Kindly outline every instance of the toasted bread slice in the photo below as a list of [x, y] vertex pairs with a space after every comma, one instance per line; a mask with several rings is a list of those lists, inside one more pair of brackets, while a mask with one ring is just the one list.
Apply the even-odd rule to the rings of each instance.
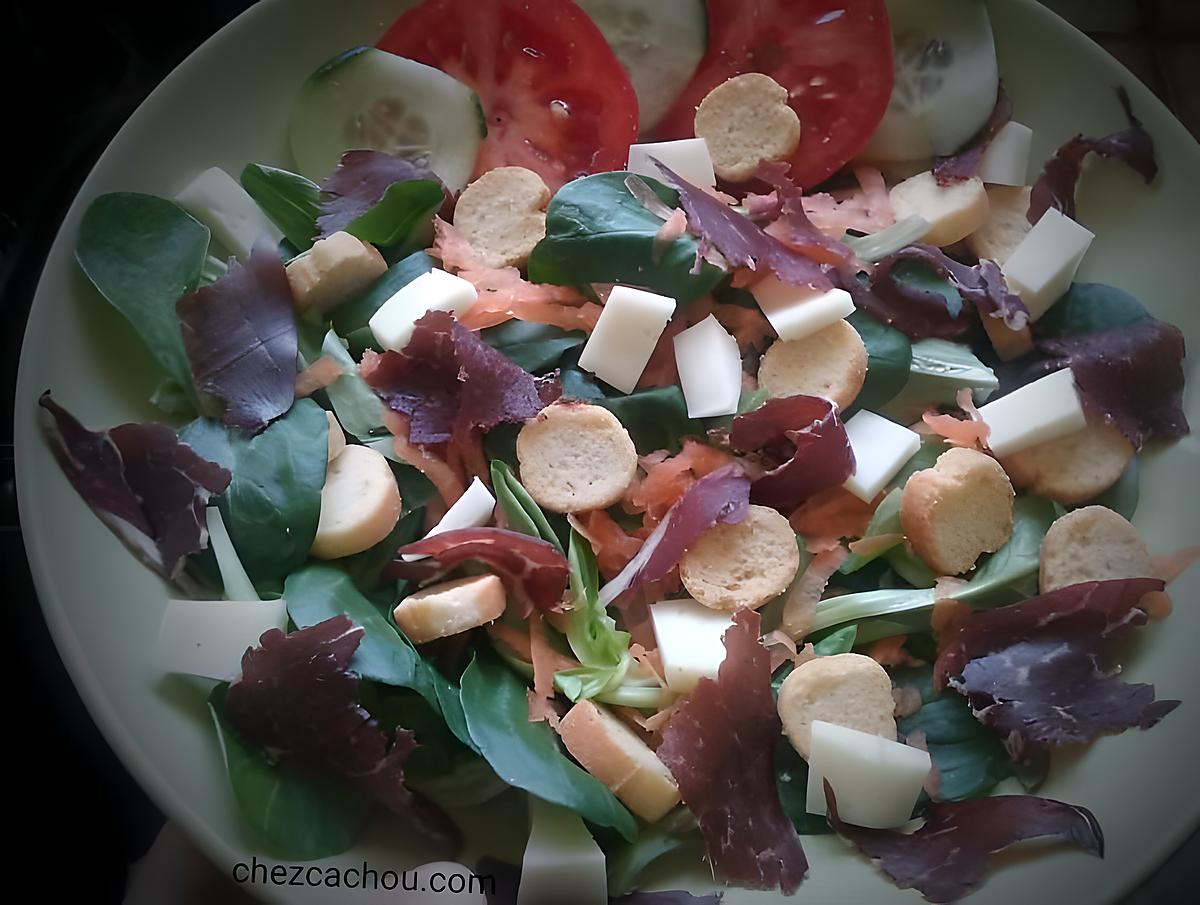
[[1039, 580], [1040, 590], [1044, 593], [1081, 582], [1124, 578], [1155, 577], [1155, 572], [1149, 550], [1136, 529], [1120, 514], [1101, 506], [1089, 506], [1069, 512], [1052, 524], [1042, 543]]
[[680, 579], [692, 598], [708, 607], [719, 610], [756, 609], [782, 593], [794, 578], [800, 563], [796, 536], [786, 518], [772, 508], [751, 505], [743, 521], [736, 524], [719, 524], [705, 532], [680, 562]]
[[729, 79], [712, 89], [697, 108], [694, 123], [694, 134], [706, 142], [716, 175], [725, 180], [739, 182], [751, 179], [763, 162], [788, 159], [795, 150], [800, 140], [801, 124], [797, 115], [788, 104], [788, 91], [769, 76], [759, 73], [746, 73]]
[[550, 190], [536, 173], [523, 167], [509, 166], [489, 170], [465, 188], [455, 204], [454, 225], [468, 241], [480, 262], [489, 267], [525, 266], [535, 245], [546, 235], [546, 209], [551, 197]]
[[896, 729], [891, 681], [885, 669], [871, 658], [860, 654], [845, 653], [811, 659], [797, 666], [785, 679], [780, 688], [777, 705], [784, 732], [798, 753], [807, 760], [810, 750], [812, 721], [819, 720], [895, 740]]
[[1024, 449], [1001, 460], [1015, 488], [1032, 492], [1067, 506], [1080, 504], [1094, 498], [1115, 484], [1134, 455], [1132, 444], [1117, 428], [1097, 417], [1090, 417], [1084, 429], [1056, 440]]
[[849, 407], [861, 390], [866, 378], [868, 359], [866, 348], [856, 329], [845, 320], [840, 320], [802, 339], [788, 342], [778, 341], [771, 345], [761, 359], [758, 377], [760, 385], [772, 398], [796, 395], [814, 395], [829, 398], [843, 410]]

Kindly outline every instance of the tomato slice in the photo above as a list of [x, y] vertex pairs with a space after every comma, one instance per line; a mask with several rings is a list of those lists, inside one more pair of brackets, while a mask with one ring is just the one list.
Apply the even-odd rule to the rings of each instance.
[[711, 89], [737, 74], [756, 71], [770, 76], [790, 91], [789, 103], [801, 120], [801, 137], [789, 176], [805, 188], [818, 184], [841, 168], [864, 147], [886, 111], [893, 84], [892, 40], [884, 0], [708, 0], [709, 47], [690, 83], [656, 128], [657, 139], [692, 137], [695, 109]]
[[438, 68], [475, 89], [482, 104], [488, 131], [476, 161], [476, 175], [504, 165], [522, 166], [539, 173], [552, 190], [581, 175], [625, 168], [630, 143], [637, 139], [638, 105], [630, 80], [597, 27], [571, 0], [427, 0], [402, 15], [377, 44], [382, 49]]

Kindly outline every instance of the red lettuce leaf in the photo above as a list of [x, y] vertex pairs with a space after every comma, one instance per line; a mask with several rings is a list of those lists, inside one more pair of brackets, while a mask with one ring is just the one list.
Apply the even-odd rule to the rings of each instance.
[[800, 395], [772, 399], [753, 411], [735, 417], [730, 432], [730, 443], [736, 449], [747, 452], [760, 451], [768, 458], [782, 463], [755, 480], [750, 488], [750, 501], [783, 510], [794, 508], [816, 493], [841, 484], [855, 471], [854, 454], [834, 403], [823, 397]]
[[928, 902], [939, 903], [955, 902], [979, 886], [990, 856], [1024, 840], [1051, 837], [1103, 858], [1104, 836], [1094, 815], [1086, 808], [1029, 795], [1001, 796], [934, 804], [923, 813], [925, 824], [913, 833], [849, 826], [840, 820], [833, 791], [825, 782], [829, 825], [870, 859], [900, 889], [917, 889]]
[[626, 566], [600, 590], [599, 599], [605, 607], [640, 586], [666, 577], [678, 564], [686, 552], [704, 532], [718, 523], [733, 524], [741, 522], [748, 510], [750, 482], [739, 465], [729, 463], [697, 480], [671, 507], [653, 532]]
[[1021, 756], [1026, 747], [1086, 742], [1106, 733], [1118, 733], [1134, 726], [1149, 729], [1177, 706], [1178, 701], [1155, 701], [1153, 685], [1124, 683], [1100, 669], [1104, 642], [1147, 620], [1139, 605], [1144, 596], [1165, 586], [1159, 579], [1127, 579], [1076, 584], [1011, 606], [972, 615], [940, 653], [933, 672], [936, 689], [949, 685], [966, 697], [976, 718], [1001, 734], [1013, 756]]
[[44, 412], [42, 426], [46, 440], [70, 483], [98, 517], [142, 562], [169, 581], [179, 579], [187, 556], [207, 546], [205, 507], [212, 495], [223, 493], [233, 477], [228, 470], [199, 456], [166, 425], [128, 423], [98, 433], [89, 430], [45, 393], [38, 400]]
[[262, 635], [259, 647], [247, 650], [242, 659], [242, 675], [227, 690], [225, 704], [228, 720], [247, 740], [263, 749], [272, 759], [285, 760], [310, 770], [341, 775], [394, 813], [412, 820], [422, 831], [442, 841], [457, 841], [457, 829], [439, 809], [416, 797], [404, 784], [404, 763], [417, 744], [412, 731], [397, 728], [392, 741], [360, 703], [360, 678], [348, 667], [365, 631], [343, 614], [287, 635], [273, 628]]
[[477, 429], [488, 430], [503, 422], [521, 423], [530, 419], [562, 394], [557, 375], [536, 378], [484, 342], [477, 334], [459, 325], [449, 312], [431, 311], [419, 319], [409, 342], [401, 352], [365, 353], [359, 370], [365, 380], [389, 408], [410, 418], [410, 441], [422, 444], [440, 443]]
[[998, 87], [996, 103], [992, 112], [982, 128], [968, 143], [964, 149], [953, 155], [935, 158], [933, 174], [938, 185], [945, 186], [969, 179], [977, 175], [984, 154], [997, 134], [1012, 119], [1013, 105], [1011, 100], [1002, 83]]
[[1076, 217], [1075, 193], [1085, 157], [1090, 153], [1095, 153], [1104, 158], [1116, 158], [1124, 161], [1150, 184], [1158, 173], [1153, 139], [1133, 113], [1129, 96], [1124, 87], [1118, 87], [1117, 93], [1129, 123], [1129, 128], [1100, 138], [1088, 138], [1078, 134], [1061, 147], [1047, 163], [1032, 188], [1030, 206], [1026, 218], [1035, 225], [1048, 208], [1053, 207], [1070, 217]]
[[[387, 571], [387, 576], [423, 582], [437, 580], [466, 562], [478, 562], [485, 565], [501, 579], [510, 598], [520, 606], [522, 616], [527, 617], [535, 611], [546, 613], [563, 612], [563, 595], [570, 574], [566, 558], [550, 543], [512, 531], [494, 528], [474, 528], [447, 531], [401, 547]], [[429, 559], [405, 561], [403, 555], [421, 555]]]
[[227, 274], [211, 284], [182, 297], [176, 304], [185, 349], [198, 389], [226, 401], [222, 423], [256, 434], [272, 420], [288, 411], [294, 401], [298, 341], [290, 287], [282, 261], [271, 246], [258, 243], [244, 265], [232, 264]]
[[344, 153], [333, 173], [321, 185], [322, 197], [319, 206], [321, 213], [317, 218], [318, 238], [325, 238], [344, 229], [377, 204], [393, 183], [420, 180], [441, 181], [429, 168], [405, 159], [377, 150], [351, 150]]
[[793, 250], [750, 220], [704, 190], [685, 181], [663, 164], [656, 162], [667, 183], [678, 191], [680, 202], [687, 216], [689, 228], [701, 236], [700, 256], [708, 249], [716, 249], [724, 259], [734, 266], [741, 266], [756, 271], [761, 263], [783, 282], [801, 286], [806, 285], [816, 290], [828, 290], [832, 285], [821, 264], [812, 258]]
[[[934, 246], [914, 243], [879, 261], [868, 291], [846, 284], [851, 280], [843, 280], [844, 287], [854, 295], [856, 304], [883, 322], [894, 327], [913, 339], [928, 338], [959, 339], [970, 330], [974, 321], [966, 307], [973, 307], [979, 315], [1002, 318], [1009, 329], [1024, 329], [1028, 320], [1028, 310], [1019, 297], [1009, 291], [999, 267], [994, 261], [984, 260], [973, 266], [956, 261]], [[951, 313], [944, 295], [939, 292], [908, 280], [895, 268], [912, 263], [921, 265], [948, 282], [966, 304], [960, 311]]]
[[752, 610], [738, 611], [723, 638], [727, 653], [716, 680], [702, 678], [694, 690], [681, 702], [667, 724], [657, 754], [675, 776], [683, 801], [697, 818], [709, 858], [716, 872], [727, 880], [755, 889], [779, 888], [787, 895], [795, 891], [809, 867], [799, 838], [779, 801], [773, 762], [774, 752], [782, 727], [771, 692], [770, 656], [759, 640], [761, 616]]
[[1025, 369], [1024, 380], [1031, 380], [1070, 365], [1080, 396], [1088, 406], [1101, 413], [1123, 433], [1138, 450], [1151, 441], [1171, 441], [1186, 435], [1190, 429], [1183, 407], [1185, 342], [1182, 332], [1173, 325], [1150, 318], [1122, 327], [1080, 335], [1038, 340], [1036, 359]]

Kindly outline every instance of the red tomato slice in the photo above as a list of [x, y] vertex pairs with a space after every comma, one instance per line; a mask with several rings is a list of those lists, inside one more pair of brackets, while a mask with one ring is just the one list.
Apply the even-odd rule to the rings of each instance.
[[791, 92], [789, 102], [801, 120], [801, 136], [789, 176], [804, 187], [811, 187], [832, 175], [862, 150], [882, 118], [890, 97], [893, 81], [892, 42], [884, 0], [707, 0], [710, 45], [691, 81], [655, 130], [659, 139], [692, 137], [695, 109], [709, 91], [731, 77], [748, 72], [766, 73]]
[[552, 190], [581, 175], [625, 168], [630, 143], [637, 139], [638, 105], [630, 80], [596, 26], [578, 6], [566, 0], [427, 0], [402, 15], [377, 44], [382, 49], [438, 68], [472, 87], [480, 98], [489, 131], [476, 160], [476, 175], [500, 166], [522, 166], [539, 173]]

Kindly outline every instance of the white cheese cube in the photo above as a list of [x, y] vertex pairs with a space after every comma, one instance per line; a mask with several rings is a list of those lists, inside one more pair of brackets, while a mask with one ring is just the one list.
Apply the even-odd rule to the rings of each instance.
[[823, 780], [828, 780], [836, 798], [838, 814], [844, 822], [861, 827], [883, 829], [901, 826], [909, 820], [932, 764], [928, 752], [872, 734], [815, 719], [812, 724], [806, 809], [811, 814], [825, 815], [827, 811]]
[[[491, 520], [496, 502], [495, 498], [477, 476], [464, 493], [447, 511], [440, 520], [427, 534], [426, 538], [451, 530], [483, 527]], [[408, 562], [416, 561], [427, 557], [421, 555], [403, 554], [402, 559]]]
[[852, 313], [856, 309], [849, 293], [837, 287], [817, 294], [807, 287], [787, 284], [771, 274], [751, 286], [749, 290], [780, 339], [784, 341], [795, 341], [816, 333]]
[[742, 375], [741, 359], [736, 340], [721, 325], [711, 313], [707, 318], [682, 332], [674, 338], [674, 349], [680, 382], [686, 401], [689, 418], [703, 418], [736, 413], [741, 391]]
[[985, 184], [1016, 186], [1025, 186], [1033, 133], [1032, 129], [1022, 124], [1011, 121], [1000, 129], [984, 153], [979, 166], [978, 175]]
[[585, 345], [578, 362], [579, 366], [624, 393], [633, 391], [664, 329], [674, 312], [676, 304], [674, 299], [626, 286], [617, 286], [611, 291], [596, 325]]
[[722, 638], [732, 624], [732, 613], [710, 608], [688, 599], [662, 601], [650, 606], [649, 610], [667, 685], [671, 691], [683, 694], [691, 692], [702, 677], [715, 678], [727, 652]]
[[264, 239], [276, 246], [283, 237], [281, 231], [266, 217], [253, 199], [234, 178], [218, 167], [212, 167], [202, 172], [174, 197], [176, 202], [195, 218], [209, 227], [214, 238], [228, 251], [242, 261], [248, 258], [256, 241]]
[[605, 857], [580, 818], [575, 812], [529, 795], [530, 831], [522, 862], [517, 905], [559, 905], [567, 901], [581, 905], [608, 905]]
[[416, 321], [430, 311], [446, 311], [459, 317], [477, 301], [477, 290], [469, 281], [440, 269], [433, 269], [410, 282], [395, 293], [369, 318], [368, 325], [377, 342], [386, 350], [401, 351], [411, 338]]
[[685, 181], [702, 188], [715, 187], [716, 180], [712, 162], [706, 142], [701, 137], [662, 142], [630, 145], [627, 170], [638, 175], [647, 176], [662, 182], [665, 178], [652, 161], [656, 160], [670, 169]]
[[981, 407], [978, 411], [989, 428], [988, 446], [999, 459], [1029, 447], [1054, 440], [1083, 429], [1086, 425], [1085, 413], [1079, 400], [1072, 371], [1068, 367], [1041, 378]]
[[1002, 267], [1010, 291], [1019, 296], [1029, 310], [1030, 321], [1035, 321], [1068, 290], [1083, 259], [1094, 238], [1094, 234], [1056, 209], [1050, 207], [1031, 229]]
[[282, 599], [271, 601], [230, 601], [169, 600], [162, 620], [157, 649], [159, 663], [165, 671], [225, 681], [235, 680], [241, 673], [241, 657], [247, 649], [258, 645], [260, 636], [272, 628], [283, 630], [287, 622], [286, 603]]
[[921, 438], [916, 432], [869, 411], [862, 410], [850, 418], [845, 424], [846, 433], [855, 457], [856, 466], [853, 474], [842, 485], [854, 495], [866, 502], [873, 500], [887, 483], [920, 448]]

